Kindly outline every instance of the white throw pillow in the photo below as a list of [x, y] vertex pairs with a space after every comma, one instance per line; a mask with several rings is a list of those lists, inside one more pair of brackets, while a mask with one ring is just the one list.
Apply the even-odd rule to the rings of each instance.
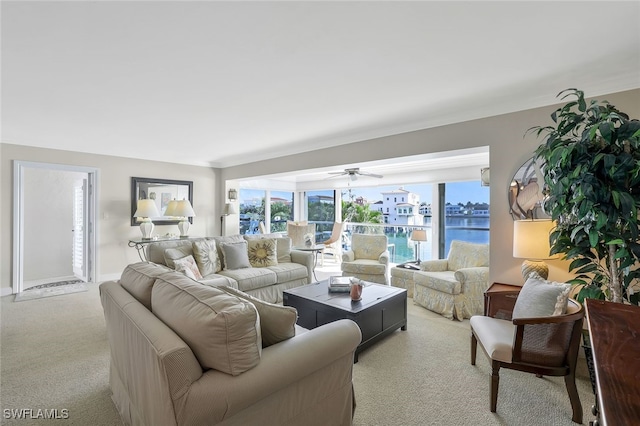
[[209, 239], [204, 240], [200, 240], [192, 242], [193, 254], [199, 269], [203, 276], [214, 274], [220, 271], [222, 268], [217, 249], [215, 240]]
[[571, 289], [571, 285], [566, 283], [560, 283], [546, 280], [542, 278], [536, 273], [532, 272], [523, 286], [516, 300], [513, 312], [512, 318], [530, 318], [552, 316], [560, 315], [566, 313], [569, 293]]

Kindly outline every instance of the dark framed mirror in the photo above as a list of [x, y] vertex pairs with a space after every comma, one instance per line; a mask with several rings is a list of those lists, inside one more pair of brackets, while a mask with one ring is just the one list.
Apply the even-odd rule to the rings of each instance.
[[[150, 218], [155, 225], [167, 225], [176, 224], [180, 221], [178, 217], [166, 216], [164, 214], [170, 201], [188, 199], [193, 207], [193, 181], [188, 181], [172, 180], [153, 178], [131, 177], [131, 226], [140, 226], [140, 221], [133, 217], [137, 208], [138, 200], [149, 199], [153, 199], [160, 216]], [[189, 217], [189, 222], [193, 224], [193, 218]]]
[[549, 218], [549, 215], [544, 211], [543, 206], [544, 197], [543, 193], [544, 183], [544, 179], [540, 161], [534, 161], [532, 157], [524, 163], [515, 173], [510, 183], [508, 190], [508, 199], [510, 212], [514, 220], [529, 219], [538, 219]]

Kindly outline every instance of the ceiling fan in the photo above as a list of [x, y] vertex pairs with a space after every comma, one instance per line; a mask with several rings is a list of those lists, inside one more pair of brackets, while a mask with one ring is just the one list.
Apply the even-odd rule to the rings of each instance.
[[371, 172], [362, 171], [358, 168], [347, 168], [342, 172], [331, 172], [328, 174], [336, 175], [335, 177], [347, 175], [352, 182], [358, 179], [358, 175], [363, 176], [367, 176], [377, 178], [382, 178], [383, 176], [378, 174], [370, 173]]

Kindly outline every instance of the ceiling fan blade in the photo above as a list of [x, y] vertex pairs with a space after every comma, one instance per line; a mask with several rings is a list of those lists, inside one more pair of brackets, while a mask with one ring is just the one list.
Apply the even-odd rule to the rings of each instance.
[[374, 173], [360, 171], [359, 173], [360, 175], [372, 177], [377, 178], [382, 178], [383, 176], [378, 174], [374, 174]]

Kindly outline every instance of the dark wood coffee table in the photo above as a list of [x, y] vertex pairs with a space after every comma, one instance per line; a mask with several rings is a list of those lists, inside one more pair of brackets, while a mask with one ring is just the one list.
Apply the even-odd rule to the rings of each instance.
[[354, 362], [358, 362], [358, 356], [361, 351], [399, 328], [407, 330], [407, 290], [384, 285], [369, 283], [363, 288], [361, 300], [356, 302], [351, 301], [349, 293], [329, 293], [328, 288], [328, 280], [283, 291], [283, 304], [298, 309], [298, 325], [305, 328], [310, 329], [341, 319], [350, 319], [357, 323], [362, 333], [362, 341], [356, 350]]

